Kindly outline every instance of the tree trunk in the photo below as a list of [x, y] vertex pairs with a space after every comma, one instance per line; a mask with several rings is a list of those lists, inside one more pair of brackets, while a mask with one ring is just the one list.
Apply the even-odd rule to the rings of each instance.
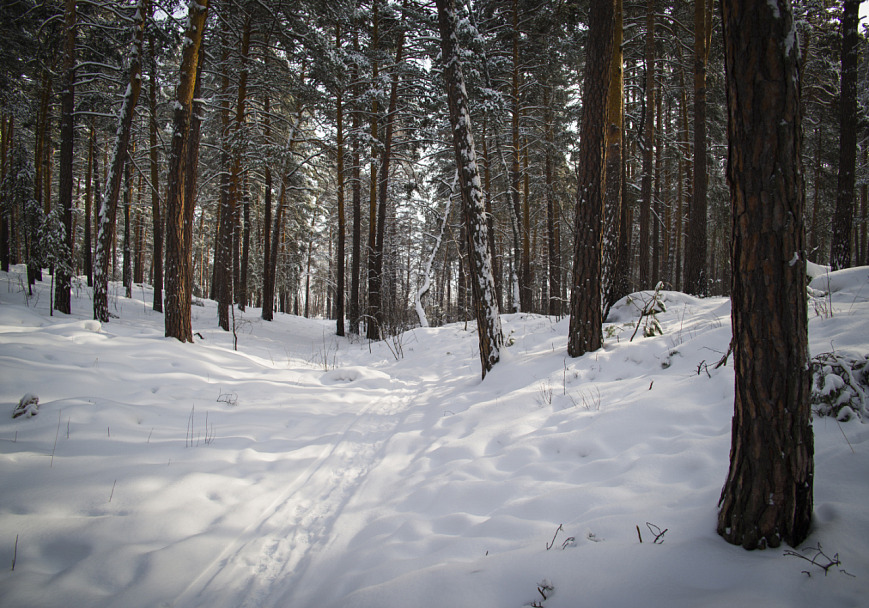
[[614, 25], [613, 48], [609, 71], [609, 90], [607, 96], [607, 116], [606, 120], [604, 173], [605, 177], [601, 279], [603, 302], [602, 318], [605, 319], [611, 307], [617, 299], [616, 284], [616, 269], [618, 263], [622, 200], [622, 157], [624, 110], [623, 44], [623, 17], [622, 0], [616, 0], [614, 8]]
[[855, 182], [857, 119], [857, 73], [860, 61], [858, 27], [860, 0], [845, 0], [841, 26], [842, 46], [841, 51], [840, 126], [840, 139], [836, 205], [832, 225], [831, 252], [830, 260], [832, 269], [836, 270], [850, 267], [852, 263], [851, 238], [855, 201]]
[[[217, 267], [215, 277], [219, 283], [217, 287], [218, 303], [218, 318], [219, 326], [226, 331], [230, 330], [230, 322], [229, 307], [233, 305], [233, 286], [239, 277], [239, 272], [234, 272], [239, 257], [235, 253], [238, 245], [237, 236], [237, 208], [240, 195], [241, 149], [240, 142], [234, 142], [227, 194], [221, 197], [220, 221], [218, 231], [218, 243], [215, 263]], [[240, 52], [242, 65], [237, 92], [235, 119], [231, 130], [236, 135], [240, 132], [244, 119], [248, 74], [247, 59], [250, 45], [251, 25], [251, 15], [245, 15]], [[230, 138], [223, 143], [228, 146]]]
[[697, 294], [704, 294], [706, 290], [707, 276], [706, 262], [707, 254], [707, 169], [706, 102], [706, 71], [711, 31], [711, 8], [706, 7], [706, 0], [695, 0], [694, 91], [694, 181], [693, 196], [689, 211], [689, 221], [686, 248], [685, 265], [685, 288], [688, 293]]
[[651, 288], [650, 243], [650, 221], [652, 202], [652, 180], [655, 128], [654, 114], [655, 110], [655, 65], [656, 59], [655, 46], [656, 0], [647, 0], [645, 55], [645, 97], [643, 109], [642, 169], [639, 229], [639, 288], [644, 289]]
[[87, 277], [87, 283], [89, 287], [93, 286], [92, 225], [93, 180], [94, 174], [95, 132], [93, 125], [91, 123], [88, 150], [86, 176], [85, 199], [84, 249], [84, 270]]
[[[368, 251], [367, 269], [368, 273], [368, 313], [366, 317], [366, 337], [370, 340], [377, 340], [381, 337], [380, 328], [376, 321], [381, 305], [381, 299], [379, 279], [376, 268], [376, 257], [375, 250], [377, 235], [377, 180], [378, 168], [376, 160], [376, 146], [372, 146], [372, 160], [370, 170]], [[371, 43], [372, 52], [377, 54], [379, 43], [379, 0], [373, 0], [373, 9]], [[371, 136], [372, 142], [376, 142], [378, 138], [379, 105], [376, 97], [372, 100], [371, 123]], [[376, 58], [372, 63], [372, 81], [376, 83], [379, 77], [379, 66]]]
[[398, 35], [395, 63], [393, 70], [388, 108], [385, 123], [385, 129], [382, 145], [381, 163], [379, 167], [376, 236], [373, 250], [374, 262], [374, 282], [369, 284], [374, 287], [369, 294], [371, 311], [379, 336], [383, 338], [388, 322], [383, 295], [385, 290], [384, 273], [384, 253], [389, 192], [390, 167], [392, 158], [392, 148], [394, 127], [397, 110], [399, 75], [404, 49], [404, 33], [403, 28]]
[[130, 163], [126, 162], [124, 168], [124, 188], [123, 197], [124, 219], [124, 233], [122, 271], [122, 282], [125, 288], [125, 297], [132, 298], [132, 255], [131, 242], [132, 238], [131, 221], [132, 173], [131, 172]]
[[568, 341], [568, 353], [572, 358], [597, 349], [602, 345], [601, 273], [601, 234], [602, 228], [604, 151], [607, 114], [607, 101], [614, 32], [614, 0], [600, 0], [592, 4], [589, 15], [589, 36], [583, 88], [583, 100], [579, 157], [578, 186], [575, 215], [576, 234]]
[[[344, 306], [345, 251], [346, 229], [344, 202], [344, 142], [343, 119], [343, 88], [340, 84], [336, 94], [336, 114], [337, 132], [336, 136], [337, 158], [336, 176], [337, 180], [337, 203], [338, 225], [336, 263], [335, 313], [336, 323], [336, 335], [345, 336], [344, 319], [345, 315]], [[341, 45], [341, 36], [340, 25], [336, 25], [336, 46], [340, 51]]]
[[467, 247], [472, 276], [471, 280], [477, 326], [483, 379], [499, 359], [503, 339], [489, 252], [485, 210], [476, 156], [466, 89], [457, 46], [457, 21], [455, 13], [455, 0], [437, 0], [437, 4], [442, 54], [453, 138], [453, 145], [459, 177], [467, 235]]
[[[61, 98], [61, 139], [58, 202], [62, 209], [63, 224], [66, 231], [65, 238], [69, 267], [72, 267], [72, 253], [74, 236], [72, 228], [73, 204], [73, 169], [74, 133], [76, 43], [77, 21], [75, 0], [65, 0], [65, 20], [64, 31], [65, 37], [63, 75], [64, 80]], [[62, 264], [55, 269], [56, 278], [55, 285], [54, 308], [60, 312], [70, 315], [71, 309], [71, 281], [70, 270]]]
[[[361, 177], [359, 132], [361, 121], [361, 113], [357, 107], [353, 110], [352, 129], [354, 135], [352, 139], [352, 183], [351, 187], [352, 195], [353, 221], [351, 244], [351, 280], [350, 299], [348, 305], [349, 329], [351, 334], [359, 335], [360, 303], [361, 245]], [[351, 82], [358, 83], [359, 69], [358, 64], [354, 62], [351, 72]], [[353, 48], [357, 55], [359, 50], [358, 31], [354, 28]], [[360, 96], [357, 83], [353, 86], [353, 94], [357, 104]]]
[[[264, 186], [265, 190], [264, 199], [263, 236], [263, 264], [262, 273], [263, 277], [262, 290], [261, 315], [262, 319], [268, 321], [273, 320], [273, 308], [274, 300], [270, 261], [271, 257], [271, 250], [273, 246], [271, 235], [272, 213], [272, 176], [271, 165], [267, 159], [264, 171]], [[270, 96], [266, 88], [263, 103], [263, 126], [264, 138], [266, 142], [271, 142], [270, 113]]]
[[108, 305], [108, 275], [109, 259], [114, 241], [117, 210], [124, 167], [127, 160], [127, 152], [131, 136], [133, 116], [141, 89], [141, 64], [145, 17], [146, 13], [140, 0], [137, 13], [139, 20], [135, 25], [135, 34], [130, 66], [129, 84], [119, 112], [117, 133], [112, 152], [111, 163], [106, 181], [106, 190], [98, 210], [97, 247], [95, 258], [93, 307], [94, 319], [104, 322], [109, 322]]
[[750, 549], [780, 546], [781, 540], [794, 547], [803, 542], [810, 528], [813, 498], [813, 446], [807, 353], [806, 264], [804, 257], [804, 197], [801, 163], [800, 75], [797, 48], [793, 45], [795, 26], [788, 1], [723, 0], [722, 7], [727, 78], [729, 159], [727, 171], [731, 194], [733, 236], [732, 253], [732, 305], [735, 399], [729, 473], [719, 501], [718, 533], [731, 543]]
[[197, 70], [209, 0], [200, 0], [189, 5], [188, 19], [183, 48], [173, 120], [174, 124], [168, 175], [168, 191], [166, 203], [166, 234], [165, 335], [186, 342], [193, 342], [190, 310], [191, 296], [187, 275], [189, 271], [189, 244], [185, 245], [185, 224], [193, 201], [185, 200], [186, 173], [197, 169], [187, 166], [193, 97], [197, 80]]
[[149, 151], [153, 232], [153, 251], [152, 255], [153, 275], [152, 281], [153, 287], [153, 300], [152, 307], [155, 312], [163, 312], [163, 225], [160, 206], [159, 187], [159, 175], [157, 106], [156, 97], [158, 85], [157, 81], [156, 56], [153, 33], [149, 35]]

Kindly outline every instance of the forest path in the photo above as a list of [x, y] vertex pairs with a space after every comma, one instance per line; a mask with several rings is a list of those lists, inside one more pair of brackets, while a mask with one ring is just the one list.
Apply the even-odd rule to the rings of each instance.
[[[342, 512], [370, 472], [384, 458], [384, 448], [395, 428], [401, 425], [417, 392], [413, 385], [387, 376], [364, 368], [336, 369], [323, 375], [323, 384], [339, 384], [344, 394], [354, 390], [364, 391], [367, 403], [348, 424], [343, 416], [335, 416], [336, 424], [344, 424], [344, 428], [323, 430], [340, 438], [325, 447], [311, 465], [293, 480], [284, 492], [276, 499], [195, 578], [172, 605], [180, 607], [205, 606], [235, 608], [265, 608], [280, 605], [304, 575], [312, 558], [329, 539]], [[336, 402], [341, 399], [342, 391], [335, 391]]]

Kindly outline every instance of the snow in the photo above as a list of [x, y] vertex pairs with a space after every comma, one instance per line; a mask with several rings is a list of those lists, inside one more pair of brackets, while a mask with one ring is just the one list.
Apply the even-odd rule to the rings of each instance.
[[[664, 335], [630, 339], [647, 291], [614, 305], [603, 349], [573, 360], [565, 356], [567, 320], [521, 313], [502, 317], [506, 341], [501, 360], [481, 383], [474, 323], [411, 330], [391, 343], [355, 342], [334, 336], [334, 322], [278, 314], [272, 323], [260, 322], [257, 308], [244, 313], [237, 353], [232, 348], [232, 335], [216, 329], [216, 304], [193, 307], [194, 345], [163, 338], [163, 317], [151, 310], [151, 288], [137, 285], [130, 300], [116, 283], [110, 284], [111, 323], [93, 322], [89, 289], [75, 286], [72, 315], [47, 315], [49, 275], [27, 299], [22, 266], [0, 275], [0, 457], [0, 554], [8, 561], [0, 574], [0, 603], [5, 607], [154, 607], [487, 607], [664, 606], [862, 606], [869, 589], [869, 427], [856, 420], [815, 419], [815, 518], [805, 550], [818, 546], [842, 562], [827, 572], [780, 549], [751, 552], [727, 544], [715, 534], [717, 500], [727, 472], [733, 393], [732, 365], [713, 369], [730, 341], [730, 302], [661, 291], [666, 311], [657, 315]], [[812, 290], [828, 307], [810, 308], [811, 349], [869, 352], [869, 267], [819, 275]], [[28, 393], [39, 397], [38, 415], [12, 420], [13, 407]]]

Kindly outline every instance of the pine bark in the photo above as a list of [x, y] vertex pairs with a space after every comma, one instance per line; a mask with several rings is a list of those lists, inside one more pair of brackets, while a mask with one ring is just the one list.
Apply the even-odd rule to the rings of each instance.
[[197, 70], [209, 0], [199, 0], [189, 5], [188, 22], [182, 54], [173, 120], [174, 124], [168, 175], [168, 191], [166, 203], [166, 254], [165, 311], [164, 320], [166, 337], [173, 337], [183, 342], [193, 342], [190, 309], [192, 296], [187, 278], [189, 271], [189, 245], [185, 245], [185, 226], [192, 211], [193, 200], [186, 200], [186, 172], [196, 171], [196, 167], [187, 167], [188, 149], [194, 93], [197, 79]]
[[613, 48], [614, 24], [614, 0], [599, 0], [591, 4], [589, 16], [589, 33], [583, 89], [578, 179], [578, 189], [575, 212], [576, 233], [568, 342], [568, 355], [575, 358], [602, 346], [601, 245], [603, 204], [604, 154], [610, 67]]
[[857, 141], [857, 74], [860, 60], [858, 28], [860, 0], [845, 0], [841, 26], [841, 77], [840, 100], [840, 138], [836, 205], [832, 223], [831, 256], [831, 268], [836, 270], [850, 267], [852, 262], [851, 236], [855, 203], [855, 177]]
[[459, 178], [467, 237], [467, 248], [471, 274], [471, 281], [483, 379], [499, 360], [503, 337], [488, 246], [487, 228], [481, 183], [477, 163], [466, 88], [457, 46], [457, 22], [455, 12], [455, 0], [436, 0], [441, 41], [441, 48], [450, 114], [453, 145]]
[[729, 542], [751, 549], [801, 544], [810, 529], [813, 498], [813, 436], [810, 421], [804, 238], [804, 196], [801, 162], [800, 74], [794, 24], [789, 1], [724, 0], [722, 4], [726, 68], [729, 155], [727, 172], [732, 204], [732, 310], [735, 393], [729, 473], [720, 498], [717, 532]]

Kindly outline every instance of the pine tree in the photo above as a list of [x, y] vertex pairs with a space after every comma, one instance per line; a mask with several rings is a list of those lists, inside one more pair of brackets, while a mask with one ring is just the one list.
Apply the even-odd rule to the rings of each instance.
[[604, 152], [610, 65], [613, 49], [614, 25], [614, 0], [602, 0], [591, 5], [589, 16], [589, 36], [583, 90], [583, 102], [579, 159], [578, 189], [576, 201], [575, 221], [576, 233], [568, 342], [568, 354], [575, 358], [602, 346], [601, 273], [601, 239], [603, 206]]
[[471, 280], [483, 378], [499, 360], [503, 339], [488, 246], [487, 226], [484, 217], [485, 210], [468, 105], [467, 93], [457, 43], [457, 23], [454, 0], [437, 0], [438, 18], [441, 41], [441, 53], [447, 90], [453, 146], [461, 191], [467, 238], [468, 255], [471, 265]]
[[809, 393], [803, 214], [804, 200], [800, 150], [802, 135], [801, 124], [799, 50], [795, 44], [795, 26], [788, 0], [757, 3], [752, 0], [722, 0], [727, 77], [729, 159], [728, 167], [732, 212], [732, 308], [735, 396], [729, 471], [719, 502], [718, 533], [731, 543], [751, 549], [801, 544], [810, 529], [813, 499], [813, 439]]

